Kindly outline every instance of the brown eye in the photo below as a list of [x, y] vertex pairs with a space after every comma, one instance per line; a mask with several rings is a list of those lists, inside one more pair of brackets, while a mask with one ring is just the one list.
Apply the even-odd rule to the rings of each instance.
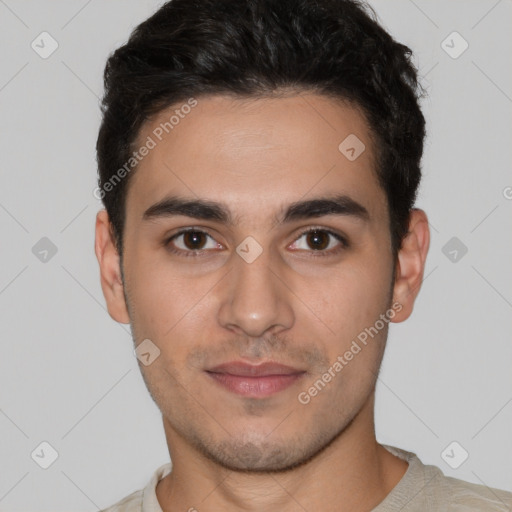
[[198, 250], [202, 249], [205, 242], [206, 242], [206, 238], [205, 233], [198, 231], [189, 231], [183, 234], [183, 243], [186, 248], [190, 250]]
[[332, 256], [343, 250], [348, 248], [349, 244], [343, 236], [331, 231], [327, 229], [313, 228], [302, 233], [295, 241], [292, 245], [292, 249], [301, 251], [308, 252], [313, 256]]
[[330, 239], [329, 241], [330, 235], [323, 231], [311, 231], [305, 235], [307, 235], [306, 240], [310, 247], [316, 250], [322, 250], [329, 246]]
[[185, 229], [175, 234], [164, 242], [164, 246], [171, 252], [180, 256], [188, 256], [199, 257], [197, 256], [207, 255], [210, 249], [222, 249], [222, 246], [215, 241], [208, 233], [198, 229]]

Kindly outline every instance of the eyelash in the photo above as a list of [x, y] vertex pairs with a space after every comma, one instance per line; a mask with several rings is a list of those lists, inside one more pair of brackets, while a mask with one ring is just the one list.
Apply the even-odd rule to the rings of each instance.
[[[349, 244], [346, 238], [328, 229], [317, 227], [312, 227], [300, 233], [294, 242], [298, 240], [309, 233], [318, 232], [325, 233], [333, 237], [340, 242], [340, 246], [334, 249], [327, 250], [311, 250], [312, 254], [311, 257], [326, 257], [335, 255], [349, 247]], [[173, 248], [171, 246], [171, 242], [180, 236], [189, 232], [202, 233], [213, 239], [205, 230], [191, 227], [191, 228], [184, 229], [164, 240], [163, 244], [167, 249], [171, 253], [186, 257], [201, 257], [199, 255], [203, 252], [208, 250], [201, 249], [184, 251], [184, 250]]]

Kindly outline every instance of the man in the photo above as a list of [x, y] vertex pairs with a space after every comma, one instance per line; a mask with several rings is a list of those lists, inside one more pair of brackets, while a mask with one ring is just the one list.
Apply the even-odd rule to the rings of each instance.
[[106, 66], [103, 120], [97, 143], [100, 195], [106, 208], [97, 214], [95, 248], [101, 271], [101, 282], [110, 315], [118, 322], [130, 323], [142, 374], [153, 399], [161, 411], [171, 462], [157, 469], [148, 485], [107, 510], [114, 511], [377, 511], [511, 510], [512, 493], [445, 477], [437, 467], [424, 465], [412, 452], [376, 443], [374, 424], [375, 387], [390, 324], [409, 318], [422, 280], [430, 240], [426, 213], [413, 207], [420, 180], [425, 121], [418, 105], [419, 86], [408, 48], [394, 41], [374, 20], [365, 7], [348, 0], [173, 0], [135, 29], [128, 42], [111, 56]]

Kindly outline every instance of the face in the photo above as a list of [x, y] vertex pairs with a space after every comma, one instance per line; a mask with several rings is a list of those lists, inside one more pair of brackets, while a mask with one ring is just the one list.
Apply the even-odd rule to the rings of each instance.
[[[220, 96], [197, 98], [197, 104], [167, 134], [158, 129], [180, 105], [162, 112], [144, 125], [138, 138], [139, 148], [151, 137], [156, 144], [140, 162], [128, 189], [123, 261], [124, 281], [123, 300], [119, 296], [109, 298], [109, 311], [119, 321], [130, 321], [136, 345], [149, 338], [151, 350], [161, 351], [151, 364], [140, 366], [149, 391], [162, 412], [169, 441], [186, 444], [209, 459], [231, 469], [280, 470], [308, 461], [341, 433], [371, 398], [384, 349], [388, 324], [402, 306], [394, 302], [393, 263], [386, 196], [377, 183], [370, 132], [362, 115], [347, 104], [315, 94], [305, 94], [286, 97], [244, 100]], [[338, 146], [353, 133], [366, 147], [356, 159], [351, 150], [340, 151]], [[125, 299], [128, 319], [118, 304]]]

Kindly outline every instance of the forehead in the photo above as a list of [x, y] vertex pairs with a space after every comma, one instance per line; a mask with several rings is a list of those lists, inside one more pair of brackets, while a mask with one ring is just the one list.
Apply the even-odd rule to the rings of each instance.
[[130, 183], [127, 200], [127, 211], [141, 215], [151, 205], [169, 195], [179, 195], [221, 201], [230, 205], [238, 219], [242, 219], [245, 212], [252, 220], [266, 214], [270, 217], [283, 202], [296, 202], [299, 198], [337, 193], [342, 193], [365, 205], [370, 213], [379, 214], [379, 209], [386, 208], [385, 196], [378, 185], [374, 162], [374, 149], [369, 128], [363, 115], [355, 108], [341, 101], [314, 94], [303, 94], [284, 97], [240, 99], [226, 96], [209, 96], [197, 98], [195, 106], [185, 108], [187, 101], [165, 109], [143, 125], [134, 148], [153, 146], [140, 161]]

